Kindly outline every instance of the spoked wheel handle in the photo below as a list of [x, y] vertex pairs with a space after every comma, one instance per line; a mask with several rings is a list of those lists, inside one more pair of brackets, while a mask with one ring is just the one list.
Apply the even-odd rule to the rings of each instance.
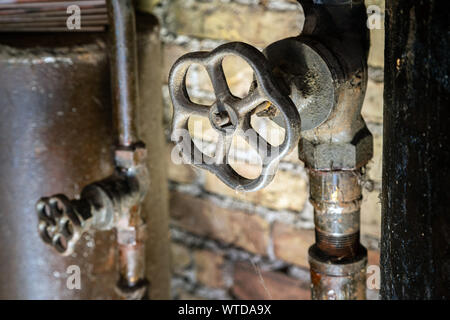
[[[270, 69], [268, 61], [260, 51], [249, 45], [238, 41], [220, 46], [211, 52], [196, 52], [187, 54], [181, 57], [172, 67], [169, 78], [169, 90], [174, 109], [171, 140], [176, 143], [176, 147], [185, 162], [210, 171], [228, 186], [236, 190], [247, 191], [256, 191], [268, 185], [273, 179], [278, 167], [279, 161], [291, 151], [298, 143], [300, 136], [301, 123], [298, 111], [291, 99], [280, 90]], [[252, 127], [250, 119], [255, 110], [264, 103], [268, 103], [278, 109], [284, 123], [285, 135], [284, 140], [280, 146], [272, 146]], [[252, 67], [255, 77], [255, 86], [248, 95], [241, 99], [232, 95], [224, 74], [222, 63], [226, 56], [237, 56], [243, 59]], [[228, 163], [232, 141], [234, 136], [239, 136], [245, 139], [251, 147], [257, 151], [262, 161], [262, 170], [260, 176], [254, 179], [248, 179], [238, 174]], [[193, 64], [199, 64], [205, 67], [211, 80], [216, 98], [214, 103], [210, 106], [194, 103], [190, 100], [186, 86], [186, 78], [189, 67]], [[188, 121], [191, 116], [198, 116], [208, 118], [212, 126], [219, 134], [215, 155], [210, 157], [201, 152], [194, 144], [188, 129]]]

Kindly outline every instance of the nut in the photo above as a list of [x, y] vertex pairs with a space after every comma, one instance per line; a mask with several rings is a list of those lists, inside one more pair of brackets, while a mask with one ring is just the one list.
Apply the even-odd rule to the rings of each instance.
[[122, 149], [118, 148], [115, 152], [115, 160], [118, 167], [125, 168], [129, 168], [137, 166], [143, 163], [147, 156], [147, 151], [144, 143], [136, 143], [132, 148]]
[[359, 168], [367, 164], [373, 156], [373, 139], [372, 135], [368, 129], [364, 128], [356, 134], [352, 141], [347, 143], [324, 143], [316, 144], [306, 139], [301, 139], [299, 145], [299, 158], [309, 167], [315, 170], [351, 170]]
[[[141, 224], [137, 226], [133, 226], [127, 225], [127, 221], [119, 221], [119, 225], [117, 227], [117, 242], [122, 245], [136, 245], [136, 243], [143, 242], [146, 240], [146, 229], [147, 227], [145, 223], [141, 223]], [[120, 225], [121, 222], [124, 225]]]

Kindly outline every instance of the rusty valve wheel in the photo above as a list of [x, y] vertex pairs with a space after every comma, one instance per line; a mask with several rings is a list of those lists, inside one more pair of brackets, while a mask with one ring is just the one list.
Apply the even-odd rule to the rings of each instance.
[[79, 240], [83, 231], [83, 220], [82, 218], [74, 207], [72, 202], [65, 195], [56, 195], [51, 197], [41, 198], [36, 205], [39, 221], [38, 227], [40, 235], [44, 242], [54, 247], [61, 255], [66, 256], [71, 254], [77, 241]]
[[[176, 143], [179, 152], [185, 162], [210, 171], [228, 186], [236, 190], [247, 191], [256, 191], [268, 185], [272, 180], [276, 172], [279, 161], [297, 145], [300, 137], [300, 116], [294, 104], [288, 96], [283, 94], [279, 88], [271, 71], [267, 60], [259, 50], [247, 44], [239, 42], [233, 42], [221, 46], [210, 52], [195, 52], [184, 55], [172, 67], [169, 77], [169, 90], [174, 109], [171, 140]], [[247, 96], [241, 99], [232, 95], [223, 72], [222, 64], [224, 57], [233, 55], [242, 58], [252, 67], [255, 77], [254, 87]], [[259, 106], [267, 102], [277, 108], [284, 123], [285, 135], [284, 140], [281, 145], [277, 146], [270, 145], [251, 125], [251, 116]], [[260, 176], [254, 179], [248, 179], [238, 174], [229, 164], [228, 158], [234, 136], [241, 136], [257, 151], [262, 161], [262, 170]], [[189, 67], [193, 64], [199, 64], [205, 67], [209, 75], [214, 89], [216, 100], [210, 107], [191, 102], [186, 87], [186, 78]], [[219, 134], [219, 139], [215, 154], [212, 158], [204, 154], [196, 147], [188, 131], [188, 120], [193, 115], [200, 116], [208, 118], [212, 126]]]

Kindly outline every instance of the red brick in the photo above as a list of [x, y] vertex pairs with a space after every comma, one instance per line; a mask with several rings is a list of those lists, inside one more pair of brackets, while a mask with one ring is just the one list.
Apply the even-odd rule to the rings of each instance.
[[198, 282], [206, 286], [214, 288], [222, 288], [224, 285], [224, 279], [223, 272], [224, 260], [222, 255], [206, 250], [199, 250], [195, 252], [195, 262], [196, 278]]
[[308, 257], [308, 249], [315, 241], [313, 230], [298, 229], [284, 223], [278, 222], [274, 224], [272, 234], [275, 256], [278, 258], [287, 262], [295, 264], [299, 266], [309, 268]]
[[176, 192], [172, 192], [170, 206], [171, 217], [174, 224], [192, 233], [232, 244], [251, 252], [265, 255], [268, 247], [270, 230], [268, 222], [267, 222], [259, 216], [246, 213], [242, 211], [226, 209], [220, 207], [207, 200]]
[[268, 10], [262, 6], [255, 6], [243, 5], [236, 3], [224, 3], [218, 0], [205, 2], [193, 1], [177, 0], [175, 1], [170, 1], [170, 6], [167, 13], [166, 26], [169, 30], [176, 33], [204, 38], [220, 39], [232, 41], [241, 41], [246, 42], [258, 47], [264, 47], [278, 40], [289, 37], [299, 35], [304, 21], [304, 16], [300, 6], [298, 10], [282, 11]]
[[169, 44], [165, 43], [162, 48], [163, 52], [163, 59], [162, 82], [164, 83], [168, 83], [168, 79], [170, 70], [171, 69], [173, 64], [183, 55], [189, 52], [188, 49], [182, 46], [175, 44]]
[[[206, 174], [205, 189], [212, 193], [216, 193], [252, 203], [261, 205], [273, 209], [287, 209], [295, 211], [300, 211], [303, 209], [308, 197], [307, 181], [299, 175], [294, 173], [279, 170], [276, 174], [274, 179], [268, 186], [261, 190], [254, 192], [247, 193], [241, 192], [237, 192], [231, 189], [222, 182], [215, 176], [209, 173]], [[241, 165], [241, 170], [245, 173], [245, 166]]]
[[190, 266], [190, 265], [192, 261], [190, 253], [188, 248], [181, 245], [180, 244], [172, 243], [171, 246], [171, 261], [172, 271], [175, 273], [182, 273], [183, 270]]
[[264, 300], [268, 299], [279, 300], [310, 300], [310, 295], [309, 284], [300, 282], [300, 280], [292, 278], [284, 274], [279, 272], [261, 271], [250, 264], [246, 263], [238, 263], [235, 265], [234, 276], [234, 283], [232, 289], [233, 295], [239, 299], [246, 300]]

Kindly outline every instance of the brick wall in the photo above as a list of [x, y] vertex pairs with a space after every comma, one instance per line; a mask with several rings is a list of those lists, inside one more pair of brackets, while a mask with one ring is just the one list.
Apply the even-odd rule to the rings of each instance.
[[[297, 149], [284, 159], [272, 184], [261, 191], [246, 194], [233, 191], [208, 172], [197, 170], [189, 166], [172, 164], [170, 154], [172, 146], [168, 141], [166, 153], [171, 192], [170, 204], [172, 249], [172, 296], [177, 299], [309, 299], [309, 275], [307, 257], [307, 250], [314, 241], [313, 209], [308, 201], [308, 178], [303, 165], [297, 158]], [[210, 50], [227, 41], [245, 41], [261, 49], [274, 41], [296, 35], [303, 22], [302, 8], [293, 0], [164, 0], [154, 10], [161, 20], [164, 54], [162, 88], [164, 95], [166, 130], [169, 138], [169, 125], [171, 117], [171, 104], [168, 94], [167, 81], [169, 69], [178, 57], [190, 51]], [[363, 114], [375, 139], [375, 156], [368, 166], [368, 181], [365, 186], [362, 210], [362, 242], [369, 250], [369, 264], [378, 264], [379, 256], [378, 246], [380, 235], [380, 205], [382, 130], [383, 64], [384, 30], [372, 30], [371, 35], [372, 43], [369, 61], [370, 67], [370, 79]], [[240, 60], [225, 61], [225, 73], [234, 93], [239, 94], [244, 93], [252, 79], [251, 69]], [[205, 71], [198, 68], [191, 68], [188, 77], [189, 94], [195, 101], [210, 102], [213, 96], [211, 86]], [[254, 165], [242, 164], [237, 166], [240, 172], [250, 175], [255, 174], [257, 169]], [[213, 142], [209, 134], [204, 131], [191, 133]], [[366, 3], [383, 5], [384, 1], [371, 0]], [[378, 292], [372, 291], [369, 296], [374, 298]], [[244, 157], [250, 153], [243, 150]]]

